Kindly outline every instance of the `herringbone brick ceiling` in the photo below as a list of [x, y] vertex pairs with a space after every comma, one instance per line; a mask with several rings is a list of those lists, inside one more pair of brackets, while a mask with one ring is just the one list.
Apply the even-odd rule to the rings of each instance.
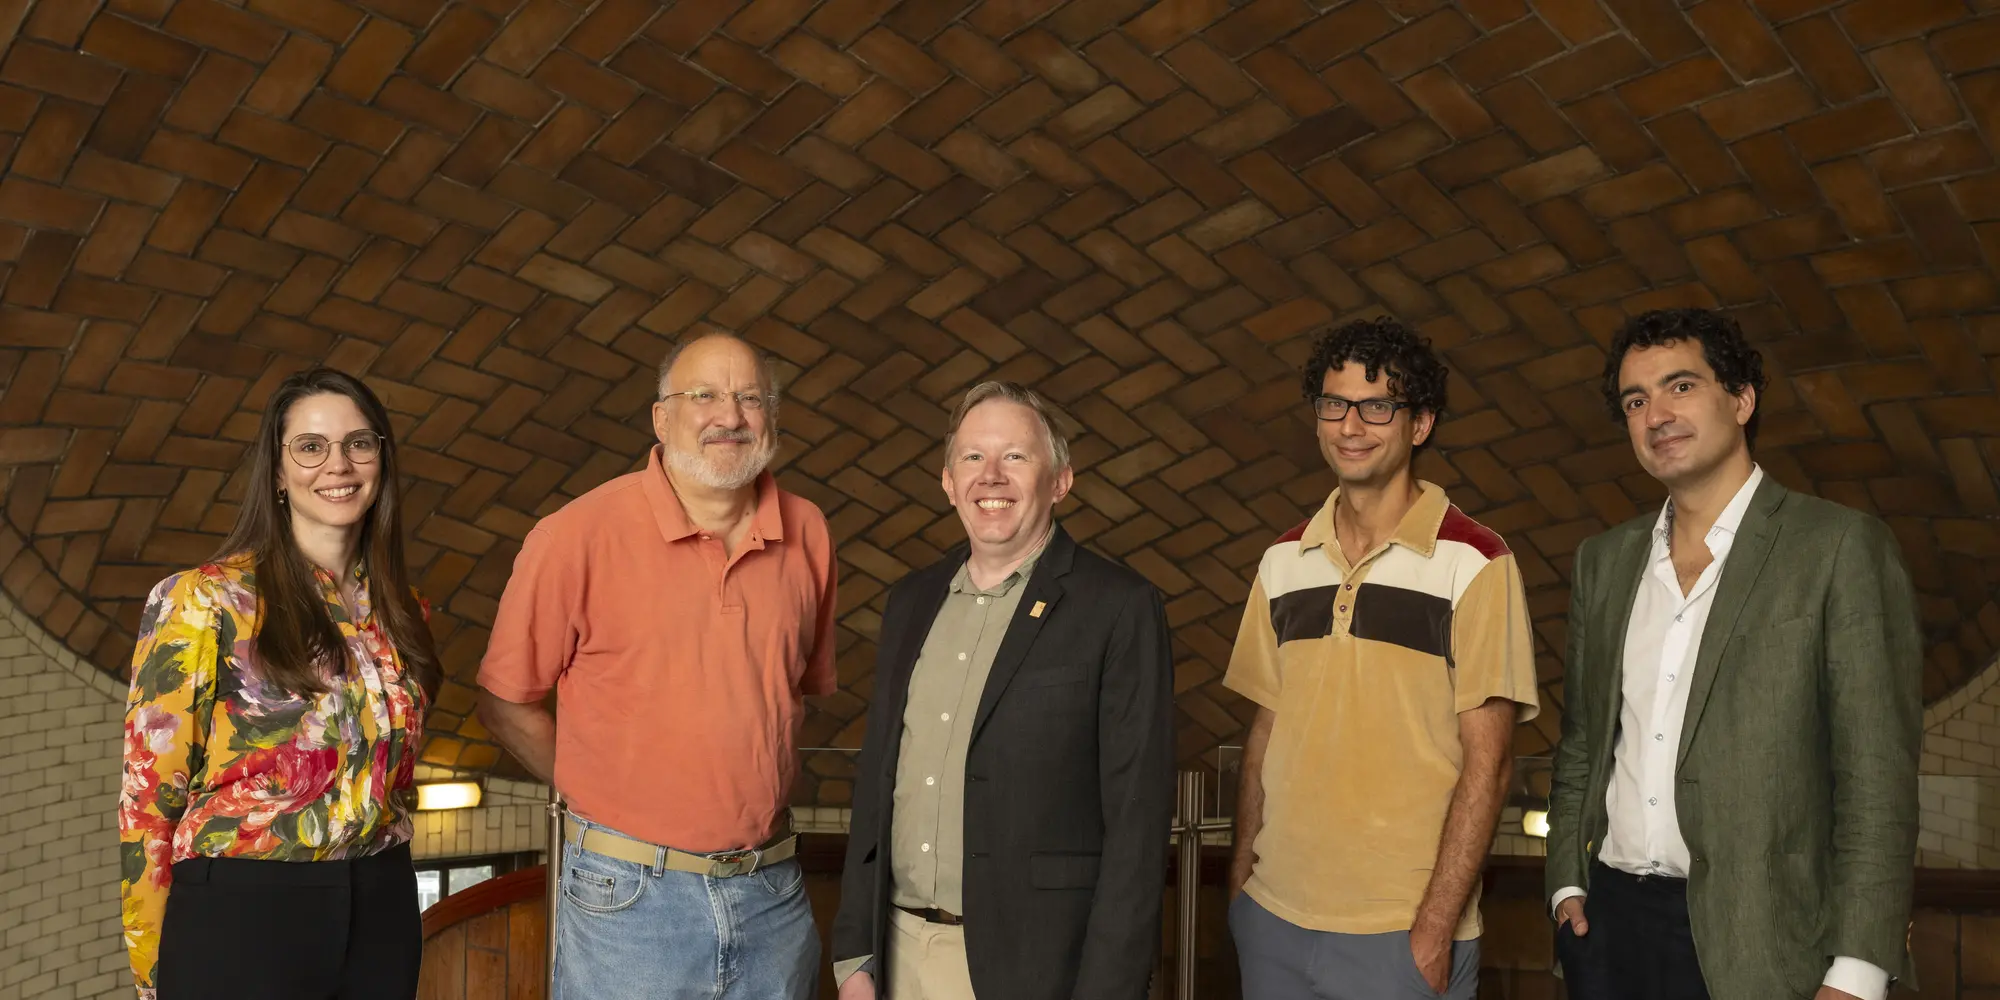
[[1727, 308], [1755, 336], [1774, 370], [1758, 457], [1781, 481], [1888, 517], [1923, 592], [1933, 699], [1990, 660], [2000, 635], [1999, 408], [1990, 361], [2000, 350], [1999, 0], [1165, 0], [0, 0], [0, 256], [6, 263], [0, 326], [0, 460], [7, 472], [0, 585], [80, 654], [122, 673], [149, 584], [208, 556], [234, 513], [242, 454], [272, 384], [313, 359], [365, 374], [393, 410], [405, 452], [414, 558], [451, 666], [428, 759], [479, 770], [500, 757], [469, 713], [474, 669], [519, 540], [534, 519], [642, 459], [653, 366], [673, 340], [713, 328], [738, 331], [785, 361], [784, 482], [825, 509], [841, 546], [842, 694], [814, 703], [807, 743], [855, 742], [886, 586], [960, 537], [936, 483], [937, 441], [954, 394], [987, 376], [1039, 384], [1082, 426], [1068, 529], [1145, 572], [1171, 599], [1184, 757], [1236, 737], [1250, 709], [1217, 683], [1259, 550], [1327, 492], [1294, 372], [1316, 327], [1383, 311], [1422, 327], [1454, 365], [1450, 414], [1421, 470], [1520, 552], [1541, 637], [1547, 711], [1519, 747], [1543, 751], [1556, 731], [1566, 574], [1576, 542], [1659, 501], [1592, 386], [1609, 332], [1635, 310], [1681, 303]]

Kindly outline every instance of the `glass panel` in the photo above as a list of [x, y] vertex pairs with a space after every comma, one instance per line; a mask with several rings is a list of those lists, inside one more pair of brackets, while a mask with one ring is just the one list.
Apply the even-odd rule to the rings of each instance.
[[443, 895], [443, 872], [433, 870], [417, 872], [419, 912], [422, 912], [438, 902]]
[[490, 864], [463, 867], [456, 867], [449, 870], [448, 883], [448, 891], [453, 894], [461, 892], [479, 883], [494, 878], [494, 866]]

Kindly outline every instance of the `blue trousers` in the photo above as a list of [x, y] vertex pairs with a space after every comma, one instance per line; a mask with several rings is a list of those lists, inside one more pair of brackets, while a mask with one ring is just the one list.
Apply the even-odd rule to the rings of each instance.
[[796, 858], [728, 879], [667, 870], [597, 855], [565, 842], [558, 909], [554, 1000], [813, 1000], [818, 981], [819, 941]]

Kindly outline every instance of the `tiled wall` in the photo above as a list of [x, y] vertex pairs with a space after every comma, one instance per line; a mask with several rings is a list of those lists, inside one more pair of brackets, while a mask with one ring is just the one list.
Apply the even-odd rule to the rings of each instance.
[[1920, 863], [1925, 866], [2000, 868], [2000, 663], [1993, 664], [1954, 694], [1940, 701], [1926, 712], [1921, 785]]
[[119, 881], [115, 811], [120, 769], [123, 686], [59, 646], [9, 602], [0, 598], [0, 1000], [65, 1000], [131, 996], [130, 975], [119, 937]]

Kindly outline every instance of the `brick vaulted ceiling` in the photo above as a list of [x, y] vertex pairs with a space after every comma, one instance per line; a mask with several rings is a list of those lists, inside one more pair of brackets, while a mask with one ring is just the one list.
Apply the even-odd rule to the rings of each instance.
[[[1943, 695], [1991, 658], [2000, 634], [1999, 409], [1989, 360], [2000, 353], [2000, 14], [1997, 0], [1166, 0], [0, 0], [0, 274], [0, 467], [6, 471], [0, 585], [80, 654], [122, 673], [143, 595], [160, 576], [208, 556], [233, 514], [244, 444], [274, 381], [313, 358], [365, 374], [392, 408], [406, 452], [412, 549], [451, 666], [429, 759], [476, 770], [500, 763], [470, 710], [472, 676], [519, 540], [535, 518], [632, 465], [644, 453], [652, 367], [672, 340], [708, 329], [738, 330], [786, 362], [785, 483], [824, 508], [841, 543], [842, 693], [813, 704], [808, 743], [855, 743], [886, 586], [960, 536], [936, 486], [937, 439], [954, 394], [984, 376], [1039, 384], [1082, 425], [1069, 530], [1145, 572], [1171, 599], [1184, 758], [1238, 735], [1249, 708], [1217, 683], [1258, 552], [1329, 489], [1293, 374], [1315, 327], [1383, 311], [1422, 327], [1453, 364], [1452, 411], [1422, 469], [1520, 552], [1541, 639], [1546, 714], [1519, 738], [1523, 753], [1545, 750], [1556, 729], [1566, 576], [1577, 541], [1659, 501], [1592, 387], [1609, 332], [1635, 310], [1690, 302], [1729, 309], [1775, 368], [1759, 458], [1782, 481], [1888, 517], [1923, 591], [1929, 697]], [[832, 764], [817, 797], [845, 796]]]

